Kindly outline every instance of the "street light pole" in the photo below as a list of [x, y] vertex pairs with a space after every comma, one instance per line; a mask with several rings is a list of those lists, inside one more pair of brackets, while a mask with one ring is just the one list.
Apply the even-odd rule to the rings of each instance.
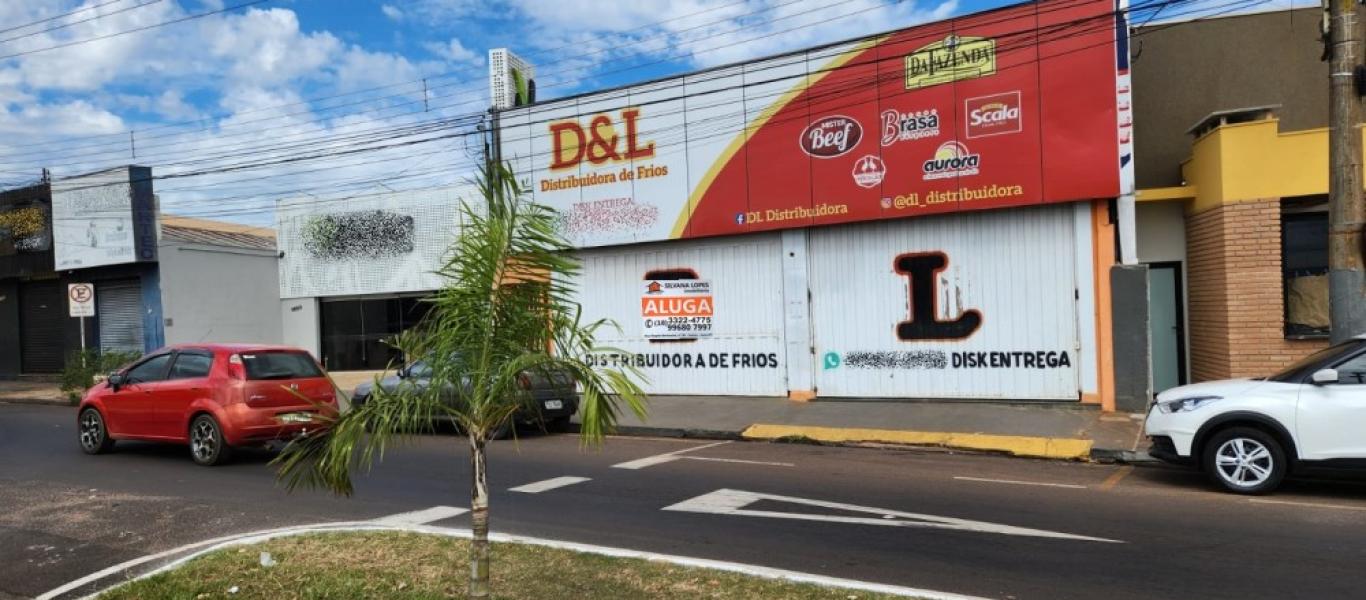
[[1363, 267], [1363, 225], [1366, 221], [1366, 209], [1363, 205], [1362, 172], [1361, 100], [1356, 88], [1356, 72], [1360, 59], [1360, 41], [1355, 0], [1327, 0], [1329, 11], [1330, 75], [1330, 147], [1329, 270], [1331, 338], [1336, 343], [1366, 332], [1366, 278]]

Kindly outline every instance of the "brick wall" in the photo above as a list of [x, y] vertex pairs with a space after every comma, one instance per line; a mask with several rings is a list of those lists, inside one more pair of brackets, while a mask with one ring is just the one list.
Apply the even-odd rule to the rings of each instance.
[[1284, 336], [1283, 287], [1281, 265], [1281, 208], [1279, 198], [1229, 204], [1187, 217], [1187, 284], [1191, 379], [1197, 381], [1237, 377], [1264, 376], [1327, 344], [1325, 340], [1287, 340]]

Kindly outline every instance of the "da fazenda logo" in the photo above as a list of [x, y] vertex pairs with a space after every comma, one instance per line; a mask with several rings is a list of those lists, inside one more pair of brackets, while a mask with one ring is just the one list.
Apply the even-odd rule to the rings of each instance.
[[994, 39], [950, 34], [944, 40], [932, 43], [918, 49], [904, 57], [905, 89], [912, 90], [965, 79], [983, 77], [996, 74], [996, 45]]
[[931, 159], [925, 161], [922, 167], [924, 180], [931, 180], [974, 175], [979, 173], [980, 155], [973, 153], [961, 142], [949, 141], [940, 145]]

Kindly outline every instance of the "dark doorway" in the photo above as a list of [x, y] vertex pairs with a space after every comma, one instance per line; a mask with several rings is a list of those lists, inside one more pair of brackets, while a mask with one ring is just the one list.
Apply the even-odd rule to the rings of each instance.
[[65, 287], [58, 281], [24, 283], [20, 287], [20, 337], [21, 369], [23, 373], [42, 374], [62, 372], [65, 361], [65, 327], [68, 314], [65, 299]]

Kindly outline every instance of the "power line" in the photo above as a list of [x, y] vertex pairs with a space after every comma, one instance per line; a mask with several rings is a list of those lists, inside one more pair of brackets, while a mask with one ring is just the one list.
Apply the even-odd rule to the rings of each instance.
[[[104, 155], [117, 154], [121, 155], [125, 147], [122, 140], [82, 147], [117, 146], [113, 149], [82, 154], [66, 155], [65, 159], [91, 157], [98, 157]], [[172, 142], [165, 144], [146, 145], [146, 140], [153, 139], [172, 138], [191, 134], [196, 132], [174, 132], [150, 137], [144, 136], [143, 150], [145, 154], [147, 149], [169, 148], [174, 146], [180, 142]], [[568, 62], [595, 55], [600, 53], [638, 44], [639, 40], [630, 44], [602, 48], [595, 51], [571, 57], [567, 57], [558, 62]], [[311, 109], [277, 116], [237, 123], [233, 126], [238, 126], [258, 122], [263, 122], [305, 114], [311, 114], [316, 111]], [[329, 110], [368, 103], [376, 101], [406, 96], [408, 94], [396, 94], [389, 96], [373, 99], [366, 99], [341, 105], [325, 108]], [[741, 16], [751, 16], [807, 0], [789, 0], [788, 2], [772, 5], [763, 9], [751, 12]], [[450, 94], [430, 97], [429, 100], [448, 98], [455, 98], [467, 95], [486, 93], [482, 90], [460, 91]], [[810, 10], [776, 19], [771, 22], [833, 7], [848, 0], [839, 1]], [[694, 41], [699, 41], [726, 34], [741, 31], [752, 26], [743, 26], [731, 30], [718, 32]], [[250, 130], [225, 136], [218, 136], [219, 139], [258, 135], [260, 130]], [[729, 19], [704, 23], [699, 25], [674, 32], [667, 32], [671, 35], [723, 22]], [[410, 101], [387, 107], [377, 110], [384, 110], [404, 106], [414, 106], [422, 102], [415, 99]], [[473, 99], [465, 102], [459, 102], [435, 107], [439, 109], [471, 104], [480, 100]], [[431, 88], [432, 90], [460, 85], [466, 82], [454, 82]], [[589, 65], [568, 71], [570, 73], [589, 70], [593, 67]], [[81, 163], [70, 162], [47, 165], [57, 167], [68, 166]], [[404, 116], [426, 111], [412, 110], [395, 116]], [[561, 83], [568, 83], [578, 81], [573, 78], [566, 78]], [[638, 67], [630, 67], [625, 69], [620, 69], [614, 72], [628, 71]], [[0, 154], [0, 157], [18, 155], [18, 152], [8, 154]], [[0, 164], [37, 164], [35, 163], [8, 163], [0, 162]], [[650, 66], [658, 63], [656, 61], [642, 66]], [[65, 148], [65, 150], [79, 149], [83, 147]], [[552, 84], [541, 88], [553, 87], [558, 84]], [[12, 148], [19, 149], [28, 146], [18, 146]], [[703, 11], [692, 15], [700, 14], [707, 11]], [[311, 120], [307, 123], [311, 123], [318, 120]], [[553, 61], [550, 65], [557, 64]], [[265, 128], [266, 132], [271, 128]]]
[[[1219, 5], [1205, 7], [1185, 12], [1179, 14], [1193, 14], [1197, 12], [1202, 12], [1217, 8], [1223, 8], [1225, 9], [1207, 15], [1202, 18], [1192, 20], [1198, 21], [1216, 17], [1245, 8], [1249, 8], [1256, 5], [1264, 2], [1264, 0], [1249, 1], [1245, 0], [1241, 0]], [[1173, 23], [1170, 25], [1159, 28], [1154, 28], [1148, 31], [1136, 33], [1135, 37], [1161, 30], [1171, 26], [1175, 26], [1182, 23]], [[235, 212], [230, 209], [226, 212], [217, 213], [226, 216], [234, 214], [252, 214], [260, 211], [242, 212]], [[1077, 48], [1064, 53], [1051, 56], [1054, 57], [1085, 49], [1086, 48]], [[1112, 19], [1115, 13], [1110, 13], [1102, 16]], [[310, 188], [316, 191], [321, 191], [321, 188]], [[723, 135], [729, 132], [721, 132], [716, 135]], [[1164, 7], [1170, 4], [1164, 3], [1160, 5]], [[689, 137], [691, 142], [692, 137], [691, 134]], [[747, 126], [742, 127], [744, 130]], [[1159, 6], [1155, 4], [1151, 6]]]
[[252, 0], [215, 10], [192, 14], [183, 17], [104, 35], [26, 51], [4, 55], [0, 55], [0, 60], [4, 60], [64, 48], [71, 47], [139, 32], [223, 13], [271, 1], [272, 0]]
[[124, 1], [122, 0], [107, 0], [101, 3], [57, 15], [25, 24], [9, 27], [4, 29], [0, 29], [0, 33], [5, 33], [34, 26], [43, 23], [60, 19], [77, 14], [98, 8]]
[[[194, 172], [171, 174], [156, 178], [167, 178], [197, 176], [219, 172], [223, 172], [270, 166], [277, 164], [296, 162], [315, 158], [345, 154], [349, 155], [372, 150], [381, 150], [391, 147], [425, 143], [439, 139], [458, 136], [468, 136], [473, 134], [467, 132], [452, 135], [413, 141], [377, 148], [352, 149], [348, 151], [336, 153], [327, 153], [318, 155], [295, 157], [269, 162], [253, 164], [249, 163], [236, 165], [228, 169], [211, 169]], [[1112, 29], [1115, 12], [1110, 12], [1068, 22], [1059, 23], [1051, 27], [1060, 31], [1085, 21], [1098, 21], [1101, 25]], [[1189, 0], [1169, 0], [1165, 2], [1148, 4], [1141, 7], [1134, 7], [1135, 10], [1157, 6], [1172, 5], [1180, 3], [1189, 3]], [[1259, 2], [1245, 2], [1231, 2], [1229, 11], [1235, 10], [1242, 5], [1250, 6]], [[724, 131], [718, 131], [715, 135], [725, 135], [732, 132]], [[1078, 35], [1076, 31], [1066, 33], [1065, 37]], [[677, 96], [665, 100], [674, 101], [684, 96]], [[684, 94], [687, 98], [703, 94]], [[866, 82], [856, 82], [860, 87], [866, 86]], [[1070, 51], [1078, 51], [1085, 48], [1079, 48]], [[756, 85], [763, 82], [756, 82], [750, 85]], [[744, 87], [743, 86], [730, 86], [732, 89], [736, 87]], [[1088, 36], [1094, 32], [1086, 32]], [[1029, 31], [1020, 33], [1029, 33], [1034, 30]], [[862, 64], [869, 64], [867, 60]], [[1105, 30], [1100, 28], [1097, 32]], [[1109, 39], [1104, 43], [1110, 43]], [[746, 126], [742, 124], [742, 130]], [[1022, 64], [1017, 66], [1026, 66]]]
[[71, 27], [80, 24], [96, 20], [162, 2], [163, 0], [149, 0], [144, 3], [126, 7], [106, 13], [98, 14], [94, 16], [80, 20], [62, 24], [42, 30], [4, 39], [0, 39], [0, 43], [6, 43], [25, 38], [52, 32]]
[[[675, 54], [650, 62], [628, 66], [598, 74], [598, 76], [626, 72], [644, 67], [651, 66], [694, 55], [712, 52], [729, 47], [731, 44], [698, 50], [684, 50]], [[749, 43], [826, 23], [830, 21], [846, 18], [880, 8], [878, 4], [855, 11], [839, 15], [822, 23], [812, 23], [792, 28], [774, 31], [770, 33], [741, 40], [737, 43]], [[816, 12], [833, 8], [847, 0], [837, 2], [791, 14], [771, 20], [768, 24], [781, 20], [793, 18]], [[687, 44], [694, 44], [701, 41], [741, 31], [754, 27], [751, 25], [747, 25], [728, 30], [718, 31], [702, 37], [691, 40]], [[542, 85], [541, 90], [579, 82], [579, 78], [566, 76], [557, 82]], [[122, 154], [122, 149], [75, 155], [66, 158], [96, 157], [107, 154]], [[479, 100], [472, 100], [439, 106], [438, 109], [470, 104]], [[220, 139], [250, 135], [256, 135], [255, 130], [226, 136], [219, 136]], [[472, 92], [458, 92], [450, 95], [437, 96], [437, 98], [455, 98]], [[153, 145], [149, 148], [166, 148], [173, 147], [176, 143]], [[592, 65], [570, 70], [566, 73], [591, 70]], [[418, 104], [419, 100], [413, 100], [396, 106], [412, 106]], [[160, 136], [153, 136], [153, 140], [159, 137], [172, 137], [184, 134], [173, 133]], [[1060, 6], [1050, 7], [1049, 10], [1060, 10], [1068, 8], [1060, 2]], [[394, 116], [404, 116], [424, 111], [413, 110]], [[81, 163], [70, 162], [50, 166], [70, 166]], [[566, 61], [594, 54], [597, 52], [566, 59]], [[701, 26], [718, 23], [723, 21], [715, 21]], [[598, 51], [599, 52], [610, 50], [612, 48], [605, 48]], [[144, 154], [149, 146], [144, 144]], [[1075, 2], [1080, 2], [1085, 0], [1071, 0]], [[681, 30], [688, 31], [697, 27]], [[764, 11], [755, 11], [752, 15]], [[681, 85], [681, 81], [673, 85]], [[307, 135], [303, 133], [293, 135]], [[391, 106], [381, 110], [395, 107]], [[776, 5], [772, 8], [784, 5]], [[274, 118], [261, 119], [270, 120]], [[989, 21], [982, 24], [989, 24]], [[787, 2], [791, 4], [795, 2]]]
[[[314, 97], [286, 104], [263, 107], [233, 113], [223, 112], [208, 116], [208, 119], [220, 119], [271, 110], [309, 104], [320, 101], [366, 93], [408, 85], [417, 85], [424, 79], [442, 79], [456, 74], [477, 72], [479, 68], [466, 68], [433, 75], [418, 79], [331, 95]], [[672, 22], [686, 19], [736, 5], [744, 4], [749, 0], [736, 0], [681, 16], [654, 22], [626, 31], [644, 30]], [[113, 136], [123, 136], [124, 132], [71, 137], [58, 141], [36, 142], [19, 146], [14, 146], [10, 148], [27, 148], [40, 145], [46, 145], [81, 139], [89, 139]], [[153, 130], [201, 123], [205, 119], [195, 119], [176, 122], [160, 124], [140, 129], [145, 132]], [[571, 42], [554, 48], [530, 51], [526, 56], [546, 55], [556, 53], [562, 50], [579, 46]], [[742, 15], [736, 18], [747, 17], [793, 3], [789, 2], [784, 4], [774, 5]], [[108, 4], [123, 0], [111, 0]], [[565, 61], [579, 56], [560, 60]], [[607, 50], [620, 47], [608, 47]], [[7, 30], [0, 30], [1, 34]]]

